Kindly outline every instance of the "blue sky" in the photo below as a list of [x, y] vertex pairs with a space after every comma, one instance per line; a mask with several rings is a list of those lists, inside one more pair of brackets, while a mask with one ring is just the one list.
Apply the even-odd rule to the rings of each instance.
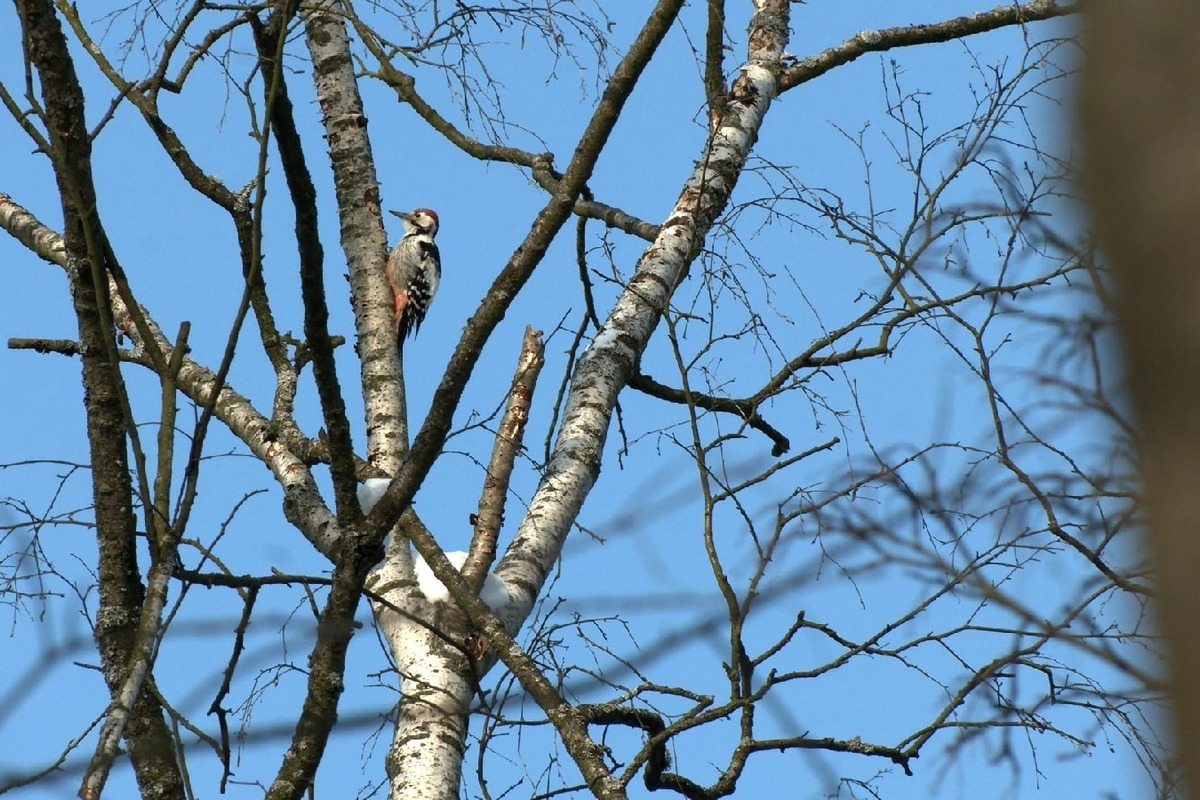
[[[619, 675], [608, 650], [639, 665], [649, 680], [670, 684], [689, 674], [697, 691], [721, 692], [721, 610], [700, 544], [693, 463], [664, 429], [684, 438], [683, 415], [626, 393], [621, 400], [629, 453], [613, 431], [602, 475], [579, 520], [584, 527], [566, 547], [561, 572], [546, 594], [565, 661]], [[433, 207], [442, 219], [443, 289], [406, 360], [410, 417], [418, 425], [463, 324], [545, 198], [515, 167], [478, 164], [445, 145], [378, 83], [362, 83], [386, 208]], [[188, 318], [196, 360], [216, 364], [240, 293], [233, 231], [222, 214], [185, 188], [136, 115], [126, 105], [97, 142], [94, 164], [104, 222], [139, 297], [168, 333]], [[911, 188], [888, 148], [883, 77], [897, 64], [904, 88], [917, 91], [933, 132], [958, 124], [973, 107], [969, 54], [961, 43], [950, 43], [866, 57], [785, 95], [771, 112], [757, 152], [808, 186], [835, 188], [850, 204], [865, 202], [864, 163], [847, 135], [867, 141], [876, 200], [901, 219]], [[898, 358], [832, 372], [819, 389], [832, 410], [849, 411], [857, 399], [867, 424], [791, 398], [768, 413], [798, 452], [839, 435], [842, 444], [751, 498], [756, 522], [766, 524], [793, 488], [818, 493], [861, 461], [867, 440], [882, 451], [979, 438], [988, 428], [970, 372], [924, 328]], [[951, 737], [934, 738], [909, 779], [884, 761], [814, 754], [766, 755], [751, 764], [742, 784], [743, 797], [777, 796], [822, 797], [837, 790], [842, 774], [864, 780], [890, 768], [877, 787], [885, 797], [973, 796], [1142, 797], [1151, 792], [1127, 748], [1092, 730], [1097, 745], [1084, 754], [1042, 733], [1035, 769], [1028, 760], [1018, 775], [977, 748], [946, 764], [938, 755]], [[498, 406], [508, 385], [523, 327], [531, 323], [548, 333], [547, 360], [526, 439], [531, 462], [539, 462], [571, 334], [581, 313], [572, 234], [565, 230], [486, 348], [455, 424], [460, 427], [417, 498], [416, 509], [447, 550], [465, 546], [490, 435], [468, 425]], [[69, 581], [51, 576], [45, 584], [56, 596], [1, 615], [0, 696], [17, 705], [0, 720], [1, 776], [49, 762], [105, 708], [102, 685], [80, 615], [95, 599], [73, 597]], [[653, 222], [666, 215], [701, 148], [703, 94], [689, 47], [703, 40], [703, 8], [689, 8], [640, 85], [590, 184], [597, 197]], [[283, 520], [270, 474], [217, 427], [210, 438], [192, 535], [210, 542], [231, 516], [218, 553], [233, 572], [320, 572], [327, 567]], [[772, 318], [785, 351], [846, 319], [875, 268], [863, 254], [829, 237], [749, 210], [738, 233], [780, 285]], [[786, 536], [747, 639], [765, 647], [800, 609], [862, 636], [921, 598], [922, 582], [899, 564], [852, 583], [819, 557], [813, 532], [799, 523]], [[929, 681], [876, 659], [854, 663], [830, 679], [785, 691], [763, 710], [764, 728], [890, 743], [929, 720], [940, 702]], [[261, 690], [237, 779], [269, 783], [286, 744], [313, 624], [303, 594], [282, 588], [264, 592], [230, 704]], [[0, 370], [17, 378], [0, 386], [0, 463], [53, 459], [87, 461], [77, 364], [65, 358], [0, 349]], [[552, 63], [533, 42], [488, 46], [491, 75], [500, 84], [513, 145], [553, 151], [563, 167], [590, 112], [596, 86], [567, 59]], [[220, 677], [241, 603], [227, 591], [193, 588], [159, 661], [159, 683], [173, 703], [211, 733], [216, 724], [204, 715]], [[381, 777], [387, 734], [372, 742], [370, 731], [395, 698], [380, 649], [368, 628], [355, 639], [339, 731], [317, 781], [319, 792], [350, 797]], [[198, 71], [196, 95], [164, 96], [163, 112], [205, 169], [237, 188], [252, 176], [255, 148], [246, 135], [245, 107], [211, 62]], [[0, 336], [71, 337], [75, 329], [62, 275], [0, 236]], [[791, 52], [803, 57], [863, 29], [937, 20], [983, 8], [961, 0], [919, 3], [795, 3]], [[352, 333], [332, 189], [309, 78], [300, 73], [289, 83], [319, 190], [333, 330]], [[270, 175], [265, 274], [281, 330], [301, 331], [290, 217], [278, 168]], [[0, 188], [56, 229], [61, 219], [51, 173], [9, 121]], [[58, 495], [61, 463], [0, 469], [0, 495], [61, 512], [88, 504], [86, 474], [74, 473]], [[488, 761], [492, 792], [524, 778], [514, 797], [545, 788], [543, 733], [523, 731], [522, 751]], [[1024, 601], [1052, 616], [1063, 601], [1060, 589], [1084, 582], [1081, 566], [1066, 559], [1038, 566], [1009, 584]], [[42, 531], [42, 544], [64, 576], [83, 587], [94, 551], [87, 528], [65, 525]], [[726, 758], [732, 727], [681, 736], [675, 762], [694, 780], [711, 781]], [[736, 388], [754, 388], [772, 368], [766, 353], [717, 348], [700, 363]], [[248, 330], [230, 384], [266, 409], [274, 386]], [[1103, 460], [1107, 432], [1082, 420], [1046, 420], [1060, 442]], [[737, 515], [722, 512], [718, 540], [734, 575], [745, 581], [752, 555]], [[1050, 402], [1019, 376], [1048, 350], [1019, 341], [1001, 361], [1019, 387], [1016, 405]], [[726, 450], [729, 475], [747, 475], [772, 463], [767, 442], [753, 432]], [[1016, 68], [1023, 40], [1009, 30], [969, 41], [980, 61]], [[1029, 117], [1049, 142], [1069, 143], [1067, 111], [1051, 102], [1030, 102]], [[16, 25], [10, 12], [0, 24], [0, 79], [20, 87]], [[830, 655], [828, 643], [804, 635], [787, 651], [780, 668], [801, 669]], [[538, 480], [533, 463], [519, 464], [507, 517], [509, 533]], [[455, 98], [436, 71], [417, 69], [418, 88], [450, 116]], [[918, 636], [922, 625], [946, 625], [979, 600], [964, 597], [897, 633]], [[80, 58], [91, 120], [102, 114], [111, 92]], [[643, 244], [610, 234], [612, 264], [627, 277]], [[675, 384], [661, 330], [644, 363], [647, 371]], [[593, 701], [614, 695], [574, 669], [565, 676], [576, 696]], [[617, 47], [633, 36], [642, 11], [610, 10]], [[214, 795], [215, 758], [201, 753], [191, 768], [201, 794]], [[309, 432], [321, 425], [312, 387], [303, 387], [297, 417]], [[731, 10], [731, 68], [741, 59], [746, 11]], [[127, 374], [153, 420], [156, 384], [132, 368]], [[348, 346], [338, 353], [343, 386], [352, 387], [358, 367]], [[593, 222], [591, 264], [599, 274], [611, 271]], [[954, 671], [955, 665], [936, 652], [919, 656], [922, 669]], [[356, 447], [363, 445], [361, 401], [349, 390]], [[861, 498], [887, 519], [892, 498], [882, 491]], [[763, 184], [746, 175], [736, 200], [762, 197]], [[988, 242], [971, 242], [971, 265], [988, 269]], [[18, 790], [16, 797], [61, 796], [76, 777], [52, 790]], [[1086, 711], [1063, 711], [1065, 723], [1087, 732]], [[129, 792], [130, 775], [114, 772], [111, 797]], [[616, 296], [613, 284], [596, 283], [600, 306]], [[759, 293], [765, 284], [742, 262], [746, 284]], [[1066, 30], [1058, 23], [1032, 28], [1034, 38]], [[700, 289], [696, 277], [677, 294], [679, 304]], [[967, 469], [963, 459], [947, 455], [942, 468]], [[1063, 310], [1073, 299], [1063, 296], [1040, 308]], [[253, 786], [233, 786], [231, 796], [257, 796]], [[796, 206], [798, 222], [819, 222]], [[1095, 664], [1101, 680], [1121, 679]], [[841, 796], [867, 796], [843, 784]], [[984, 183], [966, 183], [964, 200]], [[1029, 754], [1019, 733], [1013, 749]]]

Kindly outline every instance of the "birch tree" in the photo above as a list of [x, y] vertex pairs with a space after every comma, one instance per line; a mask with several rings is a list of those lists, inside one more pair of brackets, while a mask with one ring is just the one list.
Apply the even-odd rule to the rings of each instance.
[[[1016, 782], [1040, 773], [1043, 748], [1096, 756], [1115, 746], [1163, 796], [1174, 790], [1171, 766], [1152, 723], [1161, 693], [1145, 611], [1153, 594], [1148, 568], [1129, 540], [1138, 523], [1119, 376], [1110, 375], [1107, 274], [1073, 217], [1070, 154], [1042, 141], [1041, 104], [1063, 95], [1074, 58], [1066, 4], [1034, 0], [859, 31], [795, 55], [818, 16], [809, 3], [660, 0], [635, 10], [562, 0], [542, 5], [325, 2], [135, 4], [107, 15], [56, 0], [15, 0], [22, 63], [1, 77], [8, 133], [49, 167], [62, 216], [22, 200], [22, 183], [0, 187], [0, 225], [24, 250], [18, 269], [36, 271], [40, 260], [65, 271], [77, 332], [14, 331], [10, 349], [65, 354], [82, 367], [90, 509], [65, 515], [9, 496], [3, 594], [24, 631], [69, 587], [92, 630], [107, 695], [71, 694], [96, 716], [95, 728], [67, 734], [45, 763], [0, 776], [5, 790], [65, 781], [91, 799], [127, 764], [143, 797], [192, 797], [249, 783], [271, 800], [320, 794], [393, 797], [628, 796], [639, 788], [705, 799], [787, 785], [799, 795], [879, 796], [894, 778], [987, 762]], [[186, 311], [176, 324], [142, 296], [156, 266], [114, 218], [131, 212], [187, 228], [185, 205], [120, 210], [112, 181], [95, 177], [131, 125], [163, 153], [176, 186], [216, 211], [235, 263], [187, 264], [170, 289]], [[452, 186], [462, 205], [442, 212], [443, 238], [471, 239], [499, 216], [507, 233], [472, 242], [482, 263], [449, 265], [431, 314], [449, 319], [398, 348], [384, 266], [389, 244], [383, 212]], [[657, 170], [628, 171], [619, 137], [648, 81], [684, 72], [696, 91], [692, 119], [660, 122], [667, 137], [698, 143], [664, 191]], [[812, 109], [807, 88], [869, 59], [872, 115], [838, 132], [837, 183], [811, 179], [807, 166], [833, 157], [777, 138]], [[608, 580], [630, 609], [572, 611], [570, 572], [601, 564], [591, 542], [636, 537], [661, 555], [667, 600], [644, 622], [644, 587]], [[496, 43], [548, 53], [545, 83], [578, 82], [584, 100], [572, 140], [523, 120]], [[271, 525], [239, 523], [256, 486], [230, 507], [205, 509], [207, 487], [229, 482], [216, 441], [228, 436], [273, 478]], [[952, 47], [968, 106], [952, 125], [930, 118], [936, 98], [908, 82], [904, 58]], [[370, 736], [343, 706], [371, 675], [394, 685], [382, 725], [387, 752], [358, 771], [329, 753]], [[808, 713], [812, 696], [901, 695], [921, 694], [882, 726], [876, 714]], [[291, 609], [275, 666], [245, 659], [270, 603]], [[65, 566], [51, 532], [82, 520], [94, 537], [84, 578]], [[952, 385], [944, 433], [921, 440], [940, 410], [905, 405], [912, 379]], [[245, 171], [218, 170], [197, 120], [249, 133], [235, 142]], [[184, 620], [209, 618], [208, 602], [225, 602], [221, 632], [201, 636], [218, 654], [193, 652]], [[305, 553], [313, 568], [294, 573], [245, 554], [264, 544]], [[447, 553], [456, 534], [427, 521], [450, 506], [471, 532], [464, 552]], [[208, 282], [237, 288], [215, 340]], [[1006, 58], [987, 63], [970, 43], [1005, 34]], [[253, 714], [283, 707], [286, 729], [265, 731]], [[702, 582], [706, 614], [695, 628], [686, 607]], [[599, 529], [586, 516], [604, 464]], [[639, 195], [665, 192], [675, 201], [652, 215]], [[414, 180], [429, 162], [442, 165], [437, 187]], [[672, 477], [647, 483], [665, 452]], [[826, 257], [840, 283], [809, 268]], [[573, 288], [550, 299], [536, 293], [557, 282]], [[428, 413], [409, 401], [428, 384]], [[216, 76], [225, 96], [199, 91]]]

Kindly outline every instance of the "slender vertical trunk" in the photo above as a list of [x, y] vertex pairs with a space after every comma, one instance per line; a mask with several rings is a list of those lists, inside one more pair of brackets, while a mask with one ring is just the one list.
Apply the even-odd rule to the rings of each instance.
[[[114, 694], [120, 691], [128, 674], [145, 594], [138, 564], [133, 492], [126, 438], [129, 423], [122, 401], [121, 377], [115, 356], [116, 346], [110, 317], [103, 244], [104, 234], [98, 218], [97, 201], [91, 173], [91, 151], [84, 113], [84, 99], [61, 25], [49, 0], [17, 0], [28, 57], [37, 69], [52, 147], [51, 155], [63, 205], [69, 284], [78, 323], [99, 559], [99, 601], [95, 629], [105, 680]], [[173, 746], [173, 738], [154, 695], [143, 687], [133, 704], [123, 733], [143, 798], [177, 798], [183, 796], [183, 785]], [[84, 796], [99, 796], [107, 770], [107, 762], [96, 772], [97, 782], [85, 785]], [[92, 766], [111, 760], [117, 753], [97, 753]]]

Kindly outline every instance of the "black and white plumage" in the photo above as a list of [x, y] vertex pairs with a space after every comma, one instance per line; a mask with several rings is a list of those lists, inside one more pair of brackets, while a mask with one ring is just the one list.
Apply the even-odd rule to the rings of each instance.
[[402, 345], [406, 338], [417, 333], [440, 284], [441, 268], [439, 252], [434, 240], [440, 224], [436, 212], [426, 208], [419, 208], [409, 213], [390, 211], [404, 222], [405, 234], [388, 256], [385, 273], [394, 298], [394, 319], [398, 345]]

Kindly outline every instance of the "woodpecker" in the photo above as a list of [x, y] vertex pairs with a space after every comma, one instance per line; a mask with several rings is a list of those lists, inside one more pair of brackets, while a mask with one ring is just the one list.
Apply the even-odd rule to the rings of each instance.
[[394, 321], [398, 345], [402, 346], [406, 338], [417, 333], [438, 288], [441, 272], [439, 251], [434, 241], [439, 225], [438, 215], [428, 208], [419, 208], [409, 213], [390, 211], [404, 222], [405, 234], [388, 256], [385, 271], [394, 299]]

